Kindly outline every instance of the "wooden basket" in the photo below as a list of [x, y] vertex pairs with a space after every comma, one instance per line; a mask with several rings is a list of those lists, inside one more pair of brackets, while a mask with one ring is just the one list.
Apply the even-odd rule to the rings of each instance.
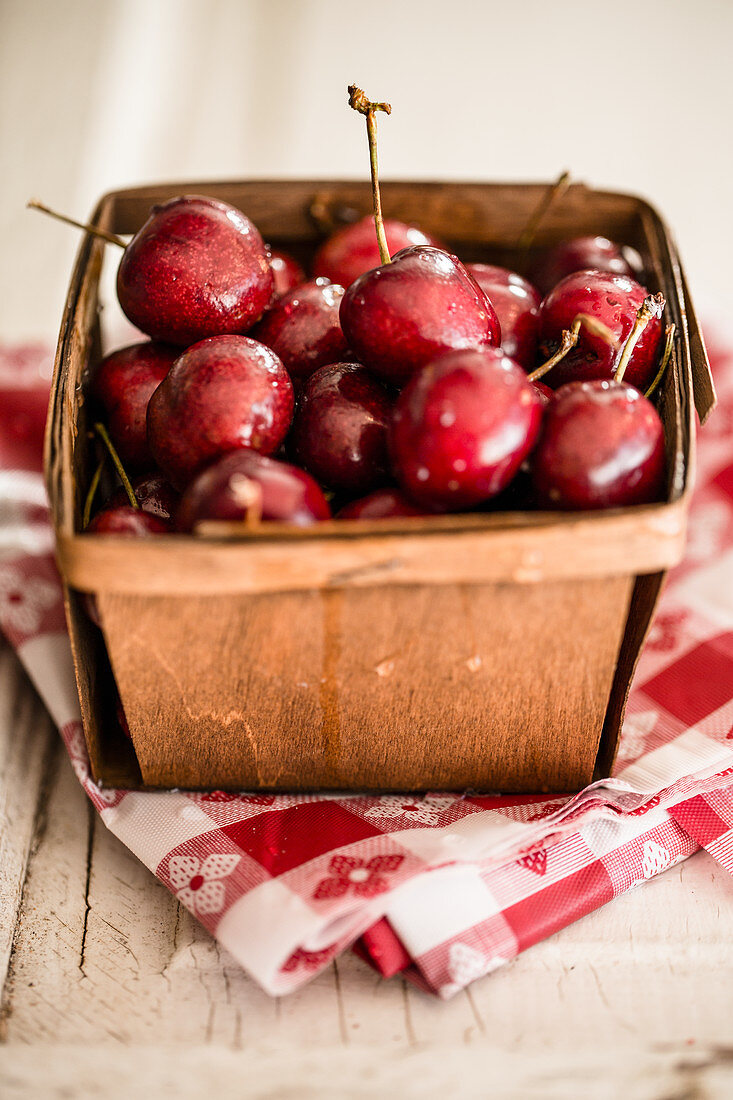
[[[273, 523], [246, 537], [223, 524], [208, 538], [176, 536], [140, 541], [80, 535], [80, 506], [90, 475], [82, 375], [100, 348], [98, 285], [105, 245], [85, 236], [74, 268], [61, 331], [47, 434], [47, 477], [85, 729], [94, 776], [100, 783], [122, 786], [295, 790], [366, 790], [477, 789], [513, 792], [573, 790], [610, 770], [632, 674], [668, 567], [681, 559], [694, 458], [694, 400], [703, 421], [715, 401], [705, 353], [672, 238], [655, 210], [638, 198], [574, 185], [548, 214], [536, 243], [540, 247], [567, 236], [599, 232], [639, 249], [651, 290], [662, 289], [678, 333], [659, 401], [667, 437], [668, 483], [665, 503], [597, 514], [504, 513], [325, 523], [304, 531]], [[337, 182], [261, 181], [162, 185], [109, 193], [99, 202], [92, 221], [123, 235], [138, 229], [153, 202], [183, 193], [210, 195], [231, 202], [249, 214], [269, 241], [307, 258], [320, 237], [311, 215], [313, 204], [368, 210], [369, 184]], [[393, 183], [382, 188], [385, 214], [415, 222], [451, 244], [462, 258], [512, 263], [512, 245], [543, 190], [542, 185]], [[101, 616], [102, 633], [87, 619], [79, 593], [93, 593]], [[113, 673], [133, 740], [116, 728]]]

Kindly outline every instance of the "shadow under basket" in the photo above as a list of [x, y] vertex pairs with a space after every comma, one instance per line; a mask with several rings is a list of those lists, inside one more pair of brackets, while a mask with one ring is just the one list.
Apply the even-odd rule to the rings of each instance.
[[[654, 209], [638, 198], [575, 185], [549, 210], [536, 240], [538, 249], [569, 236], [599, 233], [638, 249], [650, 291], [662, 290], [676, 333], [673, 355], [657, 400], [666, 431], [668, 480], [663, 503], [602, 513], [513, 512], [325, 523], [306, 530], [270, 523], [254, 533], [215, 524], [206, 537], [174, 536], [140, 541], [81, 535], [80, 512], [94, 459], [89, 446], [83, 381], [86, 369], [101, 353], [99, 286], [105, 245], [85, 235], [73, 273], [60, 336], [47, 432], [46, 470], [85, 731], [94, 777], [104, 785], [279, 790], [491, 790], [507, 792], [571, 791], [610, 771], [632, 675], [667, 571], [682, 556], [694, 458], [694, 404], [702, 422], [715, 402], [706, 355], [672, 237]], [[289, 249], [306, 262], [321, 237], [311, 211], [369, 210], [369, 184], [305, 180], [160, 185], [110, 193], [100, 201], [91, 220], [108, 231], [128, 235], [141, 226], [153, 203], [185, 192], [222, 198], [247, 212], [271, 244]], [[416, 223], [447, 242], [462, 258], [518, 265], [512, 247], [544, 189], [543, 185], [400, 182], [383, 185], [384, 214]], [[95, 598], [102, 630], [85, 615], [83, 592]], [[127, 738], [116, 719], [116, 683], [131, 737]]]

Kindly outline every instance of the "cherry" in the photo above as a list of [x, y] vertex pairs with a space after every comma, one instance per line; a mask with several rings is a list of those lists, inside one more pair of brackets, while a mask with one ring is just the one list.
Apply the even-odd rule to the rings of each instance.
[[147, 443], [146, 424], [147, 405], [153, 393], [165, 376], [180, 352], [166, 345], [145, 341], [116, 351], [101, 360], [93, 371], [90, 392], [104, 407], [110, 436], [122, 461], [132, 469], [143, 469], [153, 464]]
[[[314, 274], [347, 287], [361, 275], [380, 264], [380, 255], [372, 216], [368, 216], [339, 230], [326, 240], [316, 252], [313, 263]], [[385, 218], [383, 222], [387, 245], [390, 256], [406, 247], [417, 245], [430, 245], [442, 247], [440, 242], [417, 227], [395, 219]]]
[[309, 474], [289, 464], [268, 458], [252, 451], [235, 451], [221, 457], [212, 465], [198, 474], [183, 494], [176, 518], [178, 530], [191, 531], [203, 520], [245, 521], [254, 527], [260, 520], [285, 522], [306, 526], [331, 517], [330, 508], [319, 486]]
[[273, 277], [273, 294], [276, 299], [307, 280], [306, 275], [299, 263], [288, 253], [278, 250], [268, 249], [268, 256]]
[[412, 378], [395, 402], [390, 439], [394, 470], [402, 487], [416, 502], [447, 511], [457, 511], [480, 504], [500, 492], [511, 480], [538, 438], [543, 406], [535, 388], [521, 368], [498, 348], [453, 352], [435, 360]]
[[[637, 313], [648, 294], [646, 289], [629, 277], [594, 271], [582, 271], [571, 274], [558, 283], [543, 301], [540, 310], [540, 350], [544, 356], [551, 356], [561, 342], [563, 330], [569, 329], [578, 314], [585, 314], [603, 323], [614, 337], [617, 346], [612, 347], [606, 340], [585, 328], [581, 329], [577, 343], [546, 377], [554, 389], [567, 382], [612, 378], [619, 364], [625, 344], [635, 324]], [[663, 327], [659, 316], [654, 316], [634, 347], [626, 371], [626, 380], [644, 391], [656, 372], [657, 358]]]
[[348, 350], [339, 319], [339, 310], [344, 291], [343, 286], [331, 284], [323, 278], [303, 284], [283, 295], [270, 309], [251, 335], [275, 351], [293, 379], [304, 379], [320, 366], [343, 359]]
[[333, 488], [351, 493], [365, 493], [390, 480], [387, 436], [393, 403], [385, 388], [359, 364], [342, 362], [321, 367], [304, 382], [295, 416], [290, 441], [293, 454], [300, 463], [322, 482]]
[[539, 308], [541, 303], [541, 296], [534, 286], [519, 274], [503, 267], [482, 263], [466, 264], [466, 269], [486, 294], [498, 317], [501, 331], [501, 346], [504, 352], [527, 370], [531, 370], [535, 363], [537, 353]]
[[223, 335], [201, 341], [182, 353], [152, 397], [148, 407], [148, 443], [157, 464], [176, 488], [183, 488], [202, 467], [222, 454], [237, 448], [250, 448], [267, 455], [277, 451], [288, 430], [293, 408], [292, 384], [281, 362], [272, 350], [245, 336]]
[[85, 529], [85, 533], [104, 534], [126, 537], [145, 537], [156, 534], [165, 534], [171, 532], [171, 524], [141, 508], [134, 508], [128, 504], [108, 506], [99, 511]]
[[375, 491], [365, 497], [356, 500], [341, 508], [336, 517], [338, 519], [377, 519], [406, 516], [419, 516], [427, 514], [411, 503], [400, 490], [389, 488], [384, 488]]
[[595, 380], [568, 384], [560, 388], [546, 411], [541, 438], [532, 459], [533, 481], [539, 504], [550, 509], [598, 509], [649, 503], [660, 499], [664, 486], [665, 460], [663, 424], [655, 408], [635, 387], [622, 381]]
[[262, 315], [272, 297], [273, 277], [262, 238], [251, 220], [230, 204], [199, 196], [182, 196], [153, 207], [147, 221], [128, 244], [118, 270], [117, 288], [120, 305], [131, 322], [154, 339], [186, 346], [210, 336], [245, 333]]
[[396, 384], [402, 384], [417, 370], [441, 353], [456, 349], [475, 348], [500, 343], [500, 327], [496, 313], [481, 289], [457, 258], [436, 247], [425, 245], [413, 246], [400, 250], [391, 261], [384, 231], [378, 182], [375, 113], [379, 110], [391, 113], [390, 104], [372, 103], [357, 86], [349, 86], [350, 106], [366, 116], [369, 143], [376, 232], [382, 264], [360, 276], [346, 290], [340, 309], [341, 325], [348, 344], [358, 360], [382, 377]]
[[[170, 483], [159, 473], [151, 473], [140, 477], [132, 482], [132, 490], [141, 510], [150, 514], [164, 521], [171, 522], [178, 505], [179, 495]], [[120, 487], [112, 495], [107, 502], [107, 507], [126, 505], [129, 501], [124, 487]]]
[[559, 282], [572, 273], [583, 270], [595, 270], [635, 278], [637, 273], [624, 254], [623, 247], [603, 236], [586, 236], [563, 241], [544, 253], [533, 266], [530, 273], [533, 281], [543, 294], [547, 294]]

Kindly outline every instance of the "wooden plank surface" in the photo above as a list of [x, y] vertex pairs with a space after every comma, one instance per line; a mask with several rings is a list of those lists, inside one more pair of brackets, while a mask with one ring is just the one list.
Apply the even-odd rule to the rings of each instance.
[[703, 853], [551, 938], [447, 1003], [421, 995], [400, 979], [384, 982], [354, 956], [346, 955], [303, 990], [287, 998], [269, 999], [99, 822], [87, 802], [15, 660], [5, 650], [0, 653], [0, 744], [4, 745], [2, 942], [10, 955], [3, 995], [0, 1055], [0, 1094], [5, 1098], [128, 1097], [144, 1087], [149, 1096], [360, 1097], [400, 1094], [404, 1096], [599, 1097], [728, 1097], [733, 1091], [730, 970], [733, 959], [733, 881]]

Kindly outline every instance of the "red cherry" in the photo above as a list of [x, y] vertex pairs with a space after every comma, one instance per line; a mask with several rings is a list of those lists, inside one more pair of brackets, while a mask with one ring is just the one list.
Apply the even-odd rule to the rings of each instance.
[[537, 353], [539, 308], [541, 303], [541, 296], [534, 286], [519, 274], [499, 266], [481, 263], [466, 264], [466, 269], [475, 279], [490, 301], [498, 317], [501, 330], [501, 346], [505, 353], [528, 371], [534, 367]]
[[393, 402], [382, 385], [361, 366], [354, 363], [337, 363], [323, 366], [306, 380], [300, 394], [290, 439], [293, 453], [297, 460], [319, 480], [332, 488], [351, 493], [364, 493], [390, 480], [387, 435]]
[[344, 287], [319, 279], [299, 286], [285, 294], [275, 303], [252, 333], [253, 337], [274, 350], [293, 379], [304, 379], [320, 366], [343, 359], [348, 350], [339, 319], [339, 309], [344, 293]]
[[[326, 278], [347, 288], [356, 278], [381, 264], [373, 217], [368, 216], [339, 230], [326, 240], [316, 252], [313, 263], [314, 275]], [[431, 245], [442, 248], [441, 243], [416, 227], [390, 218], [383, 220], [390, 257], [410, 245]]]
[[378, 519], [405, 516], [421, 516], [427, 513], [411, 503], [399, 490], [391, 488], [383, 488], [375, 491], [365, 497], [352, 502], [342, 508], [337, 514], [336, 519]]
[[342, 301], [340, 317], [347, 343], [360, 362], [388, 381], [398, 385], [439, 355], [452, 350], [479, 348], [499, 343], [501, 336], [498, 318], [485, 294], [457, 258], [435, 247], [417, 246], [402, 250], [391, 261], [362, 275], [347, 290]]
[[117, 289], [121, 307], [132, 323], [155, 340], [186, 346], [210, 336], [245, 333], [262, 315], [272, 298], [273, 277], [263, 240], [251, 220], [230, 204], [203, 197], [183, 195], [153, 208], [146, 222], [126, 247], [118, 270]]
[[660, 499], [664, 488], [665, 460], [663, 424], [655, 408], [635, 387], [624, 382], [594, 380], [590, 382], [569, 384], [558, 389], [546, 412], [541, 438], [532, 459], [533, 481], [540, 506], [555, 509], [597, 509], [649, 503]]
[[160, 468], [176, 488], [183, 488], [202, 467], [228, 451], [239, 448], [250, 448], [267, 455], [276, 452], [287, 433], [293, 410], [293, 386], [280, 360], [271, 349], [247, 337], [230, 335], [208, 338], [182, 353], [150, 400], [147, 419], [150, 450]]
[[[153, 473], [136, 478], [132, 483], [132, 488], [141, 510], [159, 518], [164, 521], [171, 522], [179, 502], [179, 495], [170, 483], [159, 473]], [[112, 495], [107, 502], [106, 507], [115, 507], [124, 506], [129, 503], [125, 487], [120, 487]]]
[[586, 236], [563, 241], [545, 252], [533, 266], [531, 272], [532, 280], [545, 296], [555, 285], [570, 274], [583, 270], [596, 270], [636, 278], [637, 272], [628, 261], [620, 245], [601, 236]]
[[536, 390], [522, 369], [499, 349], [488, 348], [478, 351], [461, 351], [448, 354], [428, 365], [408, 383], [395, 404], [390, 439], [394, 470], [404, 490], [417, 502], [446, 511], [457, 511], [480, 504], [500, 492], [510, 481], [535, 443], [540, 427], [542, 405]]
[[271, 459], [251, 451], [234, 451], [217, 460], [214, 464], [198, 474], [183, 494], [175, 522], [179, 530], [190, 531], [202, 520], [258, 520], [288, 522], [302, 527], [331, 517], [330, 508], [319, 486], [309, 474], [289, 464]]
[[273, 277], [273, 292], [276, 299], [307, 280], [306, 276], [300, 264], [290, 255], [284, 251], [268, 249], [268, 256]]
[[151, 397], [181, 351], [161, 344], [145, 341], [116, 351], [104, 358], [93, 371], [90, 392], [105, 408], [108, 431], [123, 464], [131, 469], [143, 469], [153, 464], [147, 442], [146, 423], [147, 406]]
[[[569, 275], [558, 284], [543, 301], [540, 311], [540, 351], [544, 358], [549, 358], [561, 343], [562, 331], [570, 329], [577, 314], [587, 314], [604, 324], [618, 342], [615, 349], [598, 336], [581, 326], [577, 344], [544, 378], [554, 388], [569, 382], [612, 378], [618, 365], [624, 344], [634, 325], [637, 313], [648, 294], [646, 289], [627, 276], [608, 274], [596, 271], [581, 271]], [[623, 379], [644, 391], [655, 375], [660, 342], [664, 328], [659, 316], [655, 316], [647, 325], [633, 351]]]
[[87, 527], [85, 533], [103, 534], [114, 535], [120, 537], [146, 537], [151, 535], [171, 533], [171, 524], [158, 517], [140, 509], [136, 509], [128, 504], [105, 507], [96, 514]]

